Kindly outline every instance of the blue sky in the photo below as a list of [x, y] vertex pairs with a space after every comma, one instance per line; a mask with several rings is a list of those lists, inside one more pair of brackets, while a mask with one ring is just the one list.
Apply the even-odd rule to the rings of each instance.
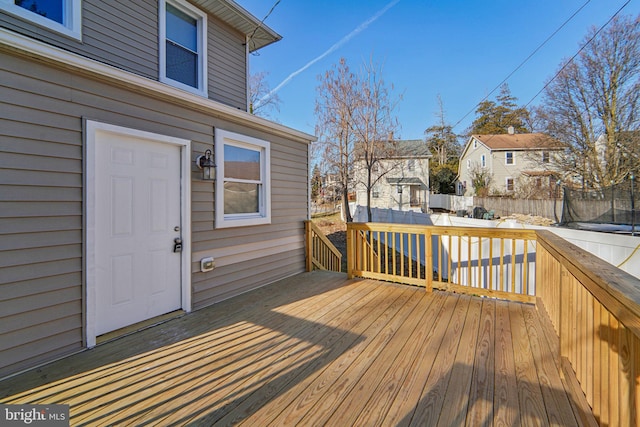
[[[318, 77], [344, 57], [351, 69], [356, 70], [370, 58], [383, 67], [382, 76], [389, 87], [393, 85], [393, 93], [403, 97], [395, 112], [401, 127], [396, 136], [405, 139], [423, 139], [425, 129], [437, 122], [437, 95], [442, 97], [447, 123], [457, 125], [454, 131], [462, 134], [476, 116], [470, 111], [584, 4], [582, 10], [516, 72], [507, 81], [512, 93], [521, 105], [527, 104], [555, 73], [565, 59], [575, 55], [590, 26], [602, 26], [628, 0], [387, 0], [281, 0], [264, 23], [283, 36], [281, 41], [266, 47], [250, 57], [251, 73], [267, 71], [269, 86], [274, 89], [291, 75], [319, 57], [364, 23], [388, 7], [380, 16], [333, 51], [305, 69], [277, 91], [281, 100], [280, 111], [271, 115], [274, 120], [287, 126], [312, 134], [315, 127], [314, 109], [319, 81]], [[235, 0], [259, 19], [263, 19], [277, 0]], [[621, 13], [636, 16], [640, 13], [640, 0], [631, 0]], [[542, 101], [540, 95], [531, 105]]]

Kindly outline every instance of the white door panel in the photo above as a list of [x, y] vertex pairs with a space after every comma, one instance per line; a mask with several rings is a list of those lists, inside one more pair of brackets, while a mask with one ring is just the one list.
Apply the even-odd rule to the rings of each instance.
[[96, 303], [95, 331], [98, 335], [181, 308], [181, 255], [173, 252], [174, 238], [180, 237], [181, 221], [181, 205], [180, 182], [181, 155], [179, 146], [119, 134], [101, 133], [96, 135], [95, 210], [96, 219], [95, 246], [95, 299]]

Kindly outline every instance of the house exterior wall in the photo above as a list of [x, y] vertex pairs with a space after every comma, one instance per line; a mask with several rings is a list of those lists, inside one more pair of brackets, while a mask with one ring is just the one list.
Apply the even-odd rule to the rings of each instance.
[[[377, 177], [382, 176], [374, 186], [371, 199], [371, 208], [377, 208], [403, 210], [415, 210], [419, 211], [428, 209], [429, 185], [429, 158], [415, 158], [413, 159], [401, 159], [381, 160], [378, 169]], [[398, 194], [398, 184], [389, 182], [389, 180], [402, 179], [418, 178], [426, 187], [420, 191], [421, 205], [412, 206], [411, 202], [410, 183], [402, 183], [403, 192]], [[366, 182], [367, 176], [366, 169], [360, 166], [355, 169], [354, 174], [356, 185], [356, 205], [367, 206]], [[412, 168], [408, 165], [413, 162]], [[378, 194], [375, 198], [373, 193]]]
[[[159, 19], [158, 0], [141, 0], [122, 2], [95, 0], [82, 0], [82, 40], [76, 40], [10, 15], [0, 9], [0, 26], [88, 58], [102, 62], [153, 80], [159, 80], [159, 40], [158, 25]], [[207, 43], [208, 51], [208, 92], [209, 98], [245, 111], [247, 107], [247, 62], [244, 35], [209, 13], [207, 17], [208, 25]]]
[[492, 170], [493, 161], [489, 148], [479, 142], [474, 147], [472, 143], [464, 153], [460, 160], [460, 167], [459, 182], [463, 184], [464, 192], [458, 195], [469, 196], [475, 195], [472, 183], [472, 172], [475, 167], [481, 167], [482, 163], [482, 156], [485, 156], [486, 169], [490, 171]]
[[[518, 181], [524, 171], [542, 171], [541, 166], [542, 151], [534, 150], [494, 150], [491, 155], [492, 159], [493, 183], [491, 187], [494, 191], [504, 194], [512, 193], [513, 191], [508, 191], [506, 187], [507, 178], [512, 178], [514, 181], [514, 192], [518, 192]], [[506, 155], [507, 151], [513, 153], [513, 164], [506, 164]]]
[[[458, 182], [463, 185], [464, 191], [458, 195], [471, 196], [476, 195], [472, 185], [472, 172], [475, 167], [482, 167], [482, 157], [486, 158], [484, 168], [491, 175], [490, 194], [509, 194], [518, 191], [517, 184], [524, 171], [545, 171], [542, 161], [543, 152], [548, 152], [551, 158], [557, 154], [557, 150], [546, 150], [498, 149], [491, 150], [479, 140], [474, 148], [473, 142], [469, 143], [460, 159]], [[506, 152], [513, 153], [513, 164], [506, 164]], [[514, 191], [507, 190], [507, 178], [513, 179]]]
[[[84, 175], [83, 119], [86, 119], [191, 140], [191, 161], [213, 145], [215, 127], [270, 141], [271, 157], [272, 220], [270, 225], [216, 229], [214, 222], [215, 196], [213, 182], [201, 180], [201, 173], [192, 161], [191, 178], [191, 308], [196, 309], [304, 270], [304, 221], [308, 216], [308, 142], [300, 134], [233, 109], [233, 119], [176, 96], [168, 95], [161, 90], [132, 90], [131, 83], [74, 69], [67, 65], [17, 52], [13, 47], [0, 43], [0, 246], [0, 378], [84, 348], [85, 261], [83, 253], [85, 212], [83, 203]], [[200, 259], [205, 256], [216, 256], [217, 268], [209, 273], [200, 273]]]

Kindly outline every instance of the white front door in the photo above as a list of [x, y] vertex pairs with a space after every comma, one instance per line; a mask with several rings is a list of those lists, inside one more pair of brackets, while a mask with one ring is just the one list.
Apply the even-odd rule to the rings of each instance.
[[107, 132], [96, 132], [94, 144], [95, 156], [95, 193], [94, 197], [95, 209], [95, 254], [94, 259], [95, 275], [95, 336], [181, 308], [182, 304], [181, 267], [181, 254], [174, 251], [174, 239], [182, 237], [181, 208], [181, 146], [131, 135]]

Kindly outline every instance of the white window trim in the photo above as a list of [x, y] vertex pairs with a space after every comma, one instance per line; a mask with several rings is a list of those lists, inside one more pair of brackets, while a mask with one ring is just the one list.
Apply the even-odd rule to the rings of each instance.
[[62, 24], [30, 11], [22, 7], [16, 5], [14, 0], [0, 0], [0, 9], [10, 14], [31, 22], [37, 25], [71, 38], [78, 40], [82, 40], [82, 0], [65, 0], [65, 24]]
[[[541, 157], [542, 155], [542, 163], [550, 163], [551, 159], [551, 153], [548, 151], [543, 151]], [[545, 159], [546, 156], [546, 161]]]
[[[207, 67], [208, 62], [207, 57], [207, 17], [206, 13], [183, 0], [159, 0], [159, 81], [200, 96], [208, 97], [208, 93], [207, 84], [208, 80]], [[166, 77], [166, 5], [167, 3], [192, 17], [198, 21], [198, 81], [198, 87], [196, 88], [170, 78]]]
[[[512, 152], [505, 152], [505, 165], [509, 165], [509, 166], [517, 164], [516, 163], [516, 159], [515, 152], [511, 151]], [[510, 164], [508, 161], [508, 153], [511, 153], [512, 155], [512, 161]]]
[[[270, 224], [271, 222], [271, 183], [270, 160], [270, 143], [267, 141], [232, 132], [219, 129], [215, 129], [215, 155], [216, 171], [215, 194], [215, 228], [223, 228]], [[228, 144], [253, 149], [259, 149], [262, 151], [261, 156], [261, 165], [260, 169], [262, 184], [262, 193], [260, 199], [259, 213], [245, 214], [238, 214], [224, 215], [224, 145]]]
[[[505, 191], [508, 192], [515, 192], [515, 180], [511, 177], [506, 177], [505, 180]], [[511, 180], [512, 182], [512, 188], [510, 191], [508, 188], [508, 181]]]
[[486, 157], [483, 153], [483, 155], [481, 155], [481, 166], [483, 169], [486, 168]]

